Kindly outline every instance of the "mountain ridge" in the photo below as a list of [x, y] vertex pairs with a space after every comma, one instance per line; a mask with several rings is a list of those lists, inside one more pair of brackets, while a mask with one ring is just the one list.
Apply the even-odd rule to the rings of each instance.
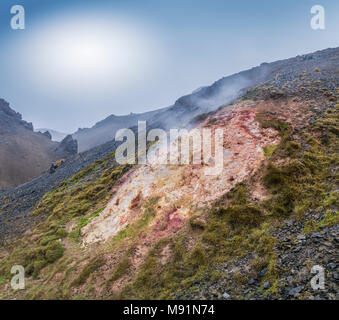
[[[48, 173], [24, 185], [0, 194], [0, 237], [5, 245], [0, 248], [0, 291], [6, 298], [46, 299], [102, 298], [107, 299], [337, 299], [337, 263], [334, 258], [338, 247], [338, 181], [339, 61], [339, 47], [259, 66], [241, 73], [222, 79], [192, 95], [181, 97], [170, 107], [150, 119], [150, 127], [168, 130], [171, 126], [194, 128], [222, 129], [224, 134], [223, 151], [225, 155], [222, 172], [215, 176], [203, 175], [203, 165], [121, 165], [116, 163], [114, 151], [119, 144], [112, 140], [69, 158], [52, 172]], [[24, 291], [9, 291], [10, 267], [19, 262], [26, 268], [28, 286]], [[327, 288], [315, 293], [310, 284], [314, 264], [323, 266], [326, 274]]]
[[68, 135], [68, 133], [60, 132], [56, 130], [45, 128], [39, 128], [34, 130], [37, 132], [41, 132], [42, 133], [49, 132], [53, 141], [60, 142]]
[[137, 120], [147, 121], [151, 126], [155, 125], [162, 128], [179, 127], [187, 126], [193, 115], [196, 116], [200, 114], [215, 110], [222, 105], [234, 101], [250, 87], [269, 80], [276, 74], [280, 72], [284, 73], [293, 72], [297, 70], [288, 70], [288, 65], [294, 64], [300, 73], [311, 65], [315, 68], [326, 64], [325, 56], [330, 56], [333, 52], [337, 52], [339, 48], [330, 48], [287, 59], [280, 60], [269, 63], [264, 62], [258, 66], [221, 78], [209, 86], [201, 87], [191, 93], [178, 98], [173, 105], [166, 107], [143, 113], [133, 113], [129, 115], [120, 115], [122, 116], [111, 115], [100, 121], [90, 128], [79, 129], [73, 136], [79, 143], [79, 152], [85, 151], [113, 139], [117, 130], [123, 128], [128, 128], [133, 125], [137, 125]]
[[48, 170], [52, 163], [57, 160], [67, 157], [74, 151], [67, 150], [65, 144], [60, 147], [59, 143], [51, 141], [51, 135], [34, 132], [33, 124], [23, 120], [21, 114], [11, 109], [9, 103], [0, 98], [0, 187], [5, 188], [14, 187], [18, 185], [29, 181], [33, 178], [40, 176], [43, 172]]

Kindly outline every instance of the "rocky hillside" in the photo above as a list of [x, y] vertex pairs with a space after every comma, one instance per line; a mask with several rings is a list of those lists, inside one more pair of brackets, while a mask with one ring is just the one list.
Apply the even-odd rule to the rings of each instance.
[[9, 104], [0, 98], [0, 188], [4, 188], [13, 187], [29, 181], [47, 171], [53, 162], [66, 157], [78, 151], [76, 150], [65, 150], [65, 142], [61, 147], [58, 143], [51, 141], [51, 137], [48, 132], [42, 133], [37, 133], [33, 131], [33, 125], [23, 120], [21, 115], [10, 108]]
[[73, 134], [73, 138], [77, 140], [79, 144], [79, 151], [82, 152], [88, 150], [112, 140], [115, 138], [115, 133], [120, 129], [133, 127], [137, 124], [138, 120], [143, 121], [148, 121], [159, 112], [155, 111], [151, 112], [139, 114], [133, 114], [122, 116], [111, 115], [105, 119], [97, 123], [91, 128], [86, 128], [78, 129], [78, 131]]
[[327, 55], [332, 55], [331, 51], [325, 51], [312, 54], [275, 62], [271, 63], [263, 63], [259, 66], [241, 72], [218, 80], [210, 86], [200, 88], [192, 93], [178, 99], [172, 106], [150, 112], [138, 114], [132, 114], [124, 116], [118, 116], [112, 115], [94, 125], [92, 128], [79, 129], [73, 136], [79, 143], [79, 151], [81, 152], [102, 144], [113, 139], [117, 130], [121, 128], [128, 128], [136, 125], [138, 120], [147, 121], [148, 125], [165, 129], [174, 128], [190, 127], [192, 119], [204, 113], [216, 110], [220, 106], [233, 102], [246, 92], [246, 90], [263, 82], [268, 82], [273, 80], [277, 75], [282, 74], [288, 79], [302, 73], [306, 70], [312, 70], [317, 67], [321, 67], [327, 63], [326, 58]]
[[61, 142], [68, 134], [51, 129], [43, 128], [39, 128], [34, 131], [43, 133], [48, 132], [49, 132], [53, 141]]
[[[180, 125], [195, 128], [221, 129], [224, 134], [222, 149], [224, 155], [223, 169], [218, 175], [205, 175], [204, 170], [213, 164], [208, 161], [200, 165], [162, 165], [155, 163], [144, 165], [117, 165], [114, 152], [117, 144], [110, 142], [70, 158], [49, 173], [13, 192], [1, 193], [0, 233], [5, 244], [0, 251], [0, 293], [2, 298], [51, 299], [99, 298], [104, 299], [177, 299], [338, 299], [338, 237], [339, 91], [339, 49], [337, 48], [259, 66], [248, 71], [220, 80], [211, 86], [178, 100], [174, 106], [162, 111], [152, 120], [154, 125], [181, 119]], [[10, 290], [10, 269], [13, 264], [24, 265], [26, 273], [26, 289], [17, 291]], [[316, 291], [311, 288], [312, 268], [316, 264], [325, 269], [325, 289]], [[245, 74], [250, 81], [237, 86], [233, 81], [243, 79]]]

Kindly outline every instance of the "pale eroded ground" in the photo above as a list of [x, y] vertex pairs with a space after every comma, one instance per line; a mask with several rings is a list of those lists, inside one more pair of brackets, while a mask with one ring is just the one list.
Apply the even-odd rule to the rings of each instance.
[[[145, 201], [152, 197], [159, 197], [157, 215], [165, 219], [172, 229], [180, 226], [182, 220], [189, 216], [192, 204], [196, 207], [203, 206], [215, 200], [257, 170], [264, 159], [263, 147], [279, 143], [276, 130], [270, 129], [262, 129], [255, 120], [257, 110], [252, 102], [241, 102], [234, 106], [224, 108], [198, 125], [198, 128], [206, 127], [211, 128], [212, 132], [217, 128], [222, 128], [224, 132], [223, 151], [223, 169], [220, 174], [208, 175], [204, 174], [205, 165], [174, 165], [150, 164], [139, 166], [129, 173], [118, 187], [115, 194], [102, 213], [83, 229], [82, 233], [84, 246], [99, 241], [105, 241], [116, 234], [141, 215]], [[211, 165], [211, 161], [205, 161]]]

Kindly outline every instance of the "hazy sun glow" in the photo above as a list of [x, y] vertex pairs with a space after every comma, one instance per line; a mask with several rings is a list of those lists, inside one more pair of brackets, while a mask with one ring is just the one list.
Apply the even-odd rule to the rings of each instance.
[[50, 21], [45, 27], [41, 27], [25, 44], [24, 54], [22, 58], [26, 72], [32, 76], [40, 85], [69, 90], [98, 89], [103, 90], [123, 85], [124, 81], [130, 83], [141, 77], [144, 70], [150, 66], [153, 45], [150, 37], [137, 27], [116, 19], [101, 19], [89, 16], [79, 19], [68, 17], [56, 22]]

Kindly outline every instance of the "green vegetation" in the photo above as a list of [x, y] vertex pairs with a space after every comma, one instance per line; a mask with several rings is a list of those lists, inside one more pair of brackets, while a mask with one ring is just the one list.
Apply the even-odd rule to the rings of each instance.
[[33, 215], [45, 214], [51, 213], [50, 219], [57, 217], [62, 221], [71, 218], [82, 215], [99, 203], [105, 198], [118, 179], [132, 167], [129, 165], [118, 165], [114, 162], [110, 163], [110, 159], [115, 155], [111, 153], [111, 155], [94, 163], [87, 168], [81, 171], [70, 179], [62, 184], [55, 190], [46, 194], [39, 203]]
[[256, 227], [260, 225], [261, 220], [262, 216], [260, 208], [252, 205], [237, 205], [235, 206], [231, 206], [224, 208], [220, 208], [217, 212], [217, 214], [224, 215], [227, 217], [227, 221], [232, 228], [240, 228], [245, 225], [249, 227]]
[[[291, 136], [283, 139], [279, 147], [281, 151], [288, 151], [287, 154], [291, 159], [286, 163], [279, 166], [269, 163], [263, 177], [263, 182], [266, 188], [272, 193], [272, 197], [264, 203], [264, 207], [272, 214], [278, 216], [285, 216], [294, 213], [302, 214], [310, 209], [320, 210], [329, 206], [331, 202], [335, 202], [335, 197], [333, 193], [331, 198], [327, 196], [334, 189], [337, 182], [337, 178], [335, 169], [338, 165], [339, 160], [338, 151], [339, 146], [336, 132], [333, 128], [338, 125], [339, 121], [339, 111], [337, 107], [333, 110], [325, 112], [324, 117], [315, 122], [314, 126], [310, 127], [310, 133], [322, 133], [318, 139], [312, 138], [309, 133], [304, 132], [300, 138], [300, 141], [291, 141]], [[309, 146], [301, 151], [301, 144]], [[325, 130], [324, 123], [327, 123], [328, 130]], [[336, 119], [336, 125], [334, 123], [333, 119]], [[327, 202], [323, 201], [327, 198]]]
[[151, 219], [151, 218], [155, 216], [156, 214], [155, 206], [159, 200], [159, 198], [158, 197], [154, 197], [149, 199], [148, 200], [144, 205], [144, 209], [142, 217], [138, 220], [128, 226], [124, 229], [119, 232], [112, 240], [113, 245], [114, 244], [121, 243], [121, 241], [130, 240], [134, 238], [143, 228], [147, 226]]
[[7, 280], [5, 276], [2, 276], [0, 279], [0, 286], [2, 286], [6, 281]]
[[75, 218], [78, 218], [77, 229], [70, 234], [70, 238], [77, 241], [81, 233], [81, 229], [104, 209], [101, 209], [89, 214], [88, 216], [83, 216], [102, 202], [109, 196], [112, 188], [119, 178], [132, 167], [129, 165], [117, 165], [113, 160], [114, 152], [107, 157], [97, 161], [68, 180], [62, 183], [59, 187], [45, 195], [40, 201], [32, 215], [48, 216], [48, 218], [41, 222], [34, 231], [34, 240], [28, 241], [24, 239], [13, 244], [12, 248], [7, 248], [12, 251], [8, 256], [1, 261], [0, 270], [0, 277], [10, 278], [10, 269], [12, 265], [18, 263], [24, 266], [27, 274], [36, 277], [42, 269], [53, 263], [63, 256], [65, 250], [62, 244], [61, 240], [67, 236], [65, 229], [65, 224]]
[[50, 241], [47, 245], [34, 248], [25, 253], [22, 258], [21, 263], [25, 268], [26, 275], [31, 275], [34, 277], [36, 277], [41, 269], [57, 260], [63, 255], [64, 249], [60, 242], [54, 241]]
[[267, 157], [265, 158], [269, 158], [268, 159], [272, 157], [273, 154], [277, 147], [276, 145], [270, 145], [272, 146], [268, 146], [263, 148], [265, 156]]
[[104, 263], [104, 259], [100, 256], [98, 257], [96, 257], [90, 261], [89, 262], [83, 269], [77, 278], [76, 278], [72, 281], [71, 286], [78, 286], [84, 283], [88, 279], [89, 275], [90, 275], [98, 269]]
[[[271, 127], [279, 131], [280, 145], [264, 148], [266, 159], [258, 175], [238, 185], [208, 207], [194, 211], [191, 217], [180, 231], [158, 241], [149, 251], [144, 262], [139, 269], [134, 279], [123, 288], [120, 298], [147, 299], [172, 299], [183, 290], [196, 290], [195, 280], [214, 281], [224, 276], [222, 270], [216, 270], [217, 266], [231, 263], [239, 259], [246, 258], [249, 264], [249, 271], [245, 274], [240, 272], [234, 275], [233, 281], [240, 284], [245, 283], [249, 277], [255, 276], [265, 267], [267, 271], [260, 281], [269, 281], [271, 286], [268, 292], [277, 292], [281, 270], [277, 268], [275, 246], [277, 241], [272, 232], [285, 218], [292, 216], [303, 219], [308, 212], [325, 213], [319, 222], [310, 218], [305, 224], [304, 233], [311, 233], [330, 226], [338, 224], [338, 175], [336, 170], [339, 162], [338, 144], [339, 104], [328, 110], [303, 132], [294, 130], [283, 120], [270, 114], [257, 114], [257, 121], [265, 128]], [[83, 298], [89, 295], [105, 261], [103, 252], [114, 252], [119, 247], [118, 255], [122, 256], [114, 266], [111, 276], [106, 282], [108, 288], [125, 275], [131, 276], [131, 257], [138, 240], [144, 239], [150, 231], [151, 222], [157, 213], [157, 205], [159, 198], [155, 197], [148, 200], [137, 218], [108, 243], [90, 260], [88, 255], [81, 260], [77, 257], [75, 263], [66, 270], [69, 256], [63, 256], [65, 249], [63, 244], [68, 240], [67, 236], [76, 241], [71, 246], [80, 247], [76, 244], [81, 234], [81, 229], [102, 211], [101, 207], [117, 180], [130, 169], [130, 166], [118, 166], [111, 161], [112, 155], [93, 164], [65, 182], [58, 188], [44, 196], [33, 214], [39, 216], [50, 215], [34, 231], [31, 239], [25, 238], [9, 248], [11, 254], [2, 259], [0, 269], [0, 286], [10, 277], [9, 272], [11, 265], [18, 263], [24, 265], [29, 275], [38, 276], [42, 269], [46, 268], [49, 282], [59, 270], [65, 270], [65, 275], [59, 288], [34, 287], [30, 289], [28, 297], [72, 297], [71, 290], [84, 284], [88, 284], [86, 292], [78, 296]], [[267, 198], [261, 201], [252, 199], [251, 179], [256, 179], [264, 186]], [[75, 223], [76, 227], [68, 236], [66, 225], [70, 222]], [[74, 279], [74, 272], [80, 268], [80, 272]], [[79, 263], [87, 260], [85, 266]], [[165, 249], [166, 263], [163, 255]]]
[[[338, 192], [332, 191], [337, 189], [338, 177], [335, 170], [338, 166], [338, 120], [339, 105], [328, 111], [306, 131], [296, 136], [287, 123], [264, 114], [258, 116], [259, 123], [265, 128], [272, 127], [279, 131], [281, 138], [280, 145], [268, 147], [265, 151], [266, 157], [271, 160], [265, 165], [262, 182], [270, 196], [267, 200], [253, 203], [249, 196], [245, 183], [238, 185], [201, 214], [202, 220], [195, 213], [189, 221], [190, 228], [201, 231], [201, 238], [192, 249], [187, 245], [189, 233], [182, 232], [171, 240], [171, 254], [170, 261], [163, 265], [159, 259], [162, 247], [161, 240], [150, 252], [145, 263], [141, 268], [134, 282], [127, 285], [122, 292], [121, 298], [153, 299], [174, 298], [173, 293], [177, 293], [184, 289], [196, 290], [193, 280], [204, 279], [209, 272], [213, 278], [219, 278], [223, 275], [213, 268], [217, 265], [243, 257], [250, 253], [255, 256], [251, 266], [251, 271], [247, 275], [239, 274], [234, 276], [234, 282], [245, 283], [250, 276], [267, 267], [267, 273], [261, 278], [262, 283], [269, 280], [271, 287], [266, 291], [272, 293], [277, 292], [279, 276], [281, 272], [276, 266], [277, 257], [274, 248], [276, 240], [271, 232], [282, 219], [293, 214], [300, 218], [309, 210], [328, 210], [320, 222], [309, 222], [308, 233], [316, 230], [322, 226], [330, 226], [338, 223], [338, 213], [328, 209], [338, 204]], [[276, 164], [275, 160], [282, 160], [280, 165]], [[205, 219], [206, 223], [201, 224]]]
[[72, 240], [76, 242], [78, 242], [81, 235], [81, 231], [83, 227], [84, 227], [91, 222], [93, 218], [97, 217], [104, 209], [105, 208], [102, 208], [93, 213], [88, 216], [80, 218], [78, 222], [78, 224], [74, 231], [72, 231], [69, 235]]
[[258, 113], [256, 117], [256, 119], [263, 128], [273, 128], [281, 133], [280, 134], [280, 135], [284, 135], [289, 129], [289, 125], [285, 122], [281, 120], [274, 118], [272, 117], [274, 116], [269, 116], [266, 114]]
[[120, 278], [125, 273], [129, 266], [129, 262], [128, 255], [125, 255], [122, 260], [121, 260], [117, 266], [117, 268], [115, 269], [111, 278], [110, 281], [114, 281]]
[[[273, 255], [274, 238], [270, 236], [268, 224], [261, 224], [263, 218], [259, 208], [249, 204], [246, 185], [240, 184], [221, 199], [214, 209], [206, 209], [206, 217], [207, 221], [203, 228], [198, 227], [201, 231], [201, 238], [192, 249], [188, 251], [186, 238], [190, 234], [182, 234], [169, 242], [171, 246], [171, 254], [170, 261], [163, 265], [158, 261], [162, 249], [167, 242], [160, 241], [150, 252], [146, 261], [140, 270], [134, 282], [125, 287], [120, 298], [157, 299], [165, 298], [169, 299], [173, 298], [172, 293], [184, 288], [190, 288], [194, 280], [204, 278], [205, 274], [217, 264], [243, 256], [249, 250], [254, 252], [263, 257], [261, 263], [267, 265], [271, 264], [268, 275], [272, 275], [272, 270], [274, 270]], [[190, 226], [196, 229], [195, 218], [190, 221]], [[221, 277], [220, 272], [213, 272], [215, 278]], [[222, 203], [229, 203], [228, 207], [221, 206]]]
[[200, 215], [193, 215], [190, 219], [189, 221], [190, 223], [191, 228], [194, 229], [203, 229], [201, 230], [205, 229], [206, 224], [207, 223], [198, 216]]
[[123, 276], [125, 274], [129, 267], [130, 266], [129, 261], [129, 257], [132, 253], [133, 249], [131, 248], [129, 248], [123, 256], [115, 268], [111, 277], [107, 282], [106, 284], [107, 286], [111, 283], [117, 280]]
[[304, 229], [304, 233], [308, 234], [319, 231], [322, 228], [330, 227], [339, 224], [339, 212], [337, 211], [333, 211], [329, 209], [330, 210], [327, 210], [323, 218], [319, 221], [311, 220], [307, 221]]

